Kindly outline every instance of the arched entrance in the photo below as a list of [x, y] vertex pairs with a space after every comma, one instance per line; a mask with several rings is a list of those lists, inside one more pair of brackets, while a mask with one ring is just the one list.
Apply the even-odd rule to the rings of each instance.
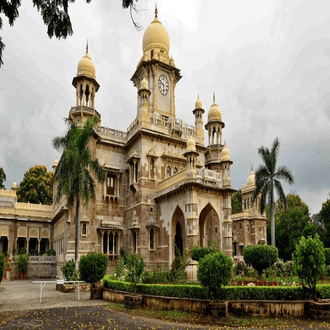
[[209, 202], [200, 213], [199, 222], [199, 238], [200, 246], [203, 247], [211, 245], [219, 245], [221, 248], [221, 231], [219, 217], [217, 213]]
[[182, 255], [184, 250], [186, 238], [185, 231], [185, 222], [184, 215], [180, 207], [177, 206], [177, 207], [173, 214], [172, 219], [172, 242], [174, 243], [172, 249], [172, 258], [174, 258], [178, 252]]

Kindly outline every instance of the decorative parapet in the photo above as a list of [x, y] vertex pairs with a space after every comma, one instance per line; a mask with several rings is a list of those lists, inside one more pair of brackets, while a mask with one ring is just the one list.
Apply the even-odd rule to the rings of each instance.
[[0, 196], [12, 197], [16, 197], [16, 192], [17, 191], [13, 190], [0, 189]]
[[196, 181], [205, 185], [219, 187], [219, 188], [223, 187], [222, 176], [222, 174], [218, 172], [204, 168], [200, 169], [196, 169]]
[[187, 170], [185, 169], [184, 169], [180, 171], [166, 179], [158, 184], [158, 190], [159, 192], [166, 189], [185, 181], [187, 177], [187, 173], [186, 175]]
[[57, 262], [57, 257], [55, 256], [30, 256], [29, 258], [29, 262], [32, 263], [51, 263], [53, 264]]
[[122, 140], [122, 142], [126, 142], [127, 134], [126, 132], [111, 128], [103, 126], [99, 126], [97, 129], [97, 132], [101, 133], [101, 135], [105, 135], [105, 136]]
[[100, 114], [95, 109], [95, 108], [90, 107], [81, 105], [79, 106], [77, 106], [71, 107], [69, 114], [69, 118], [72, 112], [81, 111], [96, 115], [99, 117], [100, 117]]

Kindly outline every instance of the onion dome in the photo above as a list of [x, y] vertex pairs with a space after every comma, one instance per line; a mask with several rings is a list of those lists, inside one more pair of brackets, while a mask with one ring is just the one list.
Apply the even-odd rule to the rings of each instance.
[[190, 151], [196, 152], [196, 143], [192, 136], [191, 135], [187, 142], [187, 152], [192, 152]]
[[202, 109], [202, 103], [199, 97], [199, 94], [198, 97], [195, 103], [195, 109]]
[[252, 170], [247, 180], [247, 185], [248, 187], [251, 186], [255, 185], [255, 173], [252, 171], [254, 170]]
[[141, 82], [141, 89], [148, 89], [148, 82], [146, 78], [144, 77], [142, 81]]
[[215, 102], [215, 100], [213, 100], [213, 103], [209, 111], [208, 112], [208, 121], [222, 121], [221, 112], [218, 106]]
[[221, 161], [228, 160], [230, 160], [230, 154], [228, 149], [226, 145], [226, 143], [221, 153], [220, 158], [221, 156]]
[[14, 181], [11, 189], [13, 190], [17, 190], [17, 183]]
[[159, 49], [163, 50], [167, 54], [169, 53], [170, 43], [169, 36], [166, 30], [159, 20], [157, 16], [158, 12], [156, 6], [155, 13], [155, 18], [144, 32], [143, 41], [143, 52], [145, 52], [151, 49], [159, 48]]
[[79, 62], [77, 68], [77, 76], [88, 76], [94, 79], [96, 79], [95, 71], [95, 67], [88, 53], [88, 45], [87, 43], [86, 49], [86, 53], [83, 57]]

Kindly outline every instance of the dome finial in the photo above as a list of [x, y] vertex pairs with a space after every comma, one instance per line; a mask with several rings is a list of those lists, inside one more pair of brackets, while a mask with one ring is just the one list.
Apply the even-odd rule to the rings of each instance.
[[155, 6], [155, 19], [158, 19], [158, 14], [157, 3]]
[[88, 40], [87, 38], [86, 49], [86, 53], [88, 53]]
[[215, 92], [213, 92], [213, 101], [215, 104]]

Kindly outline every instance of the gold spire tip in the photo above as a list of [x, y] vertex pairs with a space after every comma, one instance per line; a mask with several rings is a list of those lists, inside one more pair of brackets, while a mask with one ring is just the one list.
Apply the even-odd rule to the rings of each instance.
[[155, 6], [155, 19], [158, 18], [158, 14], [157, 3]]
[[88, 53], [88, 40], [87, 38], [86, 49], [86, 53]]
[[215, 104], [215, 92], [213, 92], [213, 101]]

